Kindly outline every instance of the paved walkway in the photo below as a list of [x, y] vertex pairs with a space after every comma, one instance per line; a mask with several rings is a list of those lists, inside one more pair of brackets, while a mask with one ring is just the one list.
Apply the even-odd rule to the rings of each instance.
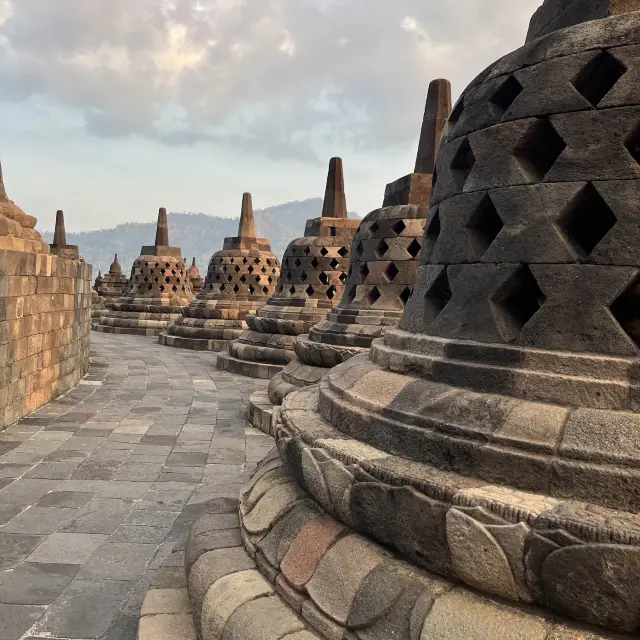
[[190, 525], [213, 497], [237, 497], [241, 484], [273, 445], [262, 433], [245, 429], [243, 411], [251, 392], [266, 384], [215, 370], [215, 355], [164, 348], [149, 338], [94, 333], [91, 372], [75, 390], [0, 433], [0, 637], [4, 640], [40, 638], [134, 640], [140, 607], [150, 581], [161, 571], [168, 587], [182, 570], [184, 542]]

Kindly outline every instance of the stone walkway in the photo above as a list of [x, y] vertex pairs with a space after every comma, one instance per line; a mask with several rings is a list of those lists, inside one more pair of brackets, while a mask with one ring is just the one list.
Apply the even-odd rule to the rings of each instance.
[[207, 502], [216, 496], [237, 498], [240, 486], [272, 446], [272, 440], [256, 430], [246, 430], [243, 413], [251, 392], [265, 388], [265, 383], [217, 371], [213, 354], [177, 350], [160, 346], [151, 338], [93, 333], [91, 372], [75, 390], [0, 433], [0, 636], [4, 640], [40, 638], [126, 640], [135, 639], [141, 604], [151, 581], [172, 585], [183, 571], [184, 545], [190, 524], [202, 513]]

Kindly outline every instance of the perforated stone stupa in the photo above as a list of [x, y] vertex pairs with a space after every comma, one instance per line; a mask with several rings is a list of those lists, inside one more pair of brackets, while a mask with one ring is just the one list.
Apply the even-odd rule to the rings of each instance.
[[141, 254], [134, 262], [128, 289], [125, 295], [113, 302], [111, 311], [92, 326], [94, 330], [109, 333], [128, 333], [140, 335], [156, 335], [181, 313], [182, 308], [194, 297], [189, 283], [186, 264], [182, 256], [180, 248], [169, 246], [169, 240], [166, 209], [160, 208], [158, 219], [155, 244], [151, 246], [142, 246]]
[[[297, 336], [294, 346], [297, 358], [289, 363], [280, 376], [273, 379], [269, 388], [270, 401], [279, 405], [286, 393], [294, 389], [316, 383], [328, 369], [368, 350], [373, 340], [381, 336], [386, 328], [396, 325], [413, 291], [432, 190], [431, 186], [435, 163], [436, 150], [451, 109], [451, 87], [447, 80], [441, 79], [431, 82], [429, 89], [414, 172], [387, 185], [382, 208], [373, 211], [361, 222], [352, 246], [347, 280], [340, 304], [329, 312], [327, 317], [310, 328], [308, 335]], [[436, 233], [439, 222], [436, 218], [431, 225], [430, 234]], [[262, 402], [261, 392], [257, 392], [256, 402]]]
[[[531, 42], [492, 65], [472, 82], [455, 106], [438, 153], [430, 215], [414, 290], [399, 324], [374, 341], [369, 355], [359, 355], [329, 371], [318, 385], [290, 393], [275, 414], [273, 432], [292, 485], [271, 460], [243, 494], [240, 517], [246, 548], [265, 578], [323, 637], [555, 640], [637, 638], [640, 629], [640, 403], [638, 394], [640, 363], [640, 12], [630, 11], [591, 21], [596, 3], [574, 1], [582, 21]], [[323, 524], [305, 525], [306, 494], [314, 496]]]
[[202, 292], [183, 311], [181, 316], [160, 335], [160, 342], [165, 345], [198, 350], [220, 351], [240, 335], [247, 326], [245, 320], [247, 314], [254, 313], [262, 306], [273, 292], [280, 273], [280, 264], [276, 256], [272, 254], [269, 239], [256, 237], [251, 194], [245, 193], [243, 197], [238, 236], [225, 238], [223, 248], [212, 256]]
[[121, 297], [127, 292], [129, 282], [127, 278], [122, 272], [122, 268], [118, 260], [118, 255], [115, 253], [114, 260], [110, 266], [108, 273], [103, 276], [99, 273], [100, 278], [100, 282], [96, 281], [96, 290], [101, 297], [108, 299], [106, 304], [110, 304], [112, 301]]
[[269, 379], [294, 358], [293, 343], [296, 336], [308, 332], [311, 326], [325, 317], [327, 312], [340, 302], [347, 276], [351, 244], [360, 220], [349, 219], [347, 212], [342, 159], [333, 157], [330, 162], [321, 217], [308, 220], [305, 227], [305, 235], [291, 242], [283, 255], [282, 272], [274, 294], [257, 314], [247, 316], [248, 329], [229, 348], [229, 352], [218, 357], [218, 367], [235, 373]]
[[196, 296], [201, 292], [204, 285], [204, 280], [201, 275], [200, 271], [196, 263], [195, 257], [193, 257], [191, 266], [188, 271], [189, 279], [191, 286], [193, 291]]

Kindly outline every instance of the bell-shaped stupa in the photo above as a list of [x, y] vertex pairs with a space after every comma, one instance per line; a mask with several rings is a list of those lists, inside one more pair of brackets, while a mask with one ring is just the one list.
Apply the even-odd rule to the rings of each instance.
[[348, 218], [345, 193], [342, 159], [333, 157], [330, 162], [321, 217], [307, 220], [304, 236], [291, 242], [283, 255], [282, 271], [274, 294], [257, 314], [249, 315], [246, 320], [249, 327], [229, 348], [229, 352], [218, 356], [218, 367], [234, 373], [267, 379], [278, 373], [294, 357], [293, 344], [296, 336], [309, 331], [310, 327], [325, 317], [328, 311], [340, 302], [347, 277], [351, 243], [360, 220]]
[[204, 285], [204, 280], [201, 275], [200, 271], [196, 263], [195, 257], [193, 257], [191, 266], [188, 270], [189, 280], [193, 291], [196, 296], [200, 294]]
[[124, 295], [127, 291], [129, 283], [128, 279], [122, 272], [122, 268], [118, 260], [118, 255], [115, 253], [114, 260], [110, 266], [108, 274], [102, 275], [99, 284], [96, 279], [96, 290], [101, 297], [108, 299], [105, 304], [109, 305], [116, 300]]
[[[271, 381], [269, 389], [270, 401], [279, 405], [287, 393], [294, 389], [316, 383], [328, 369], [368, 350], [373, 340], [382, 336], [386, 328], [396, 325], [413, 291], [431, 195], [436, 153], [451, 107], [451, 88], [448, 80], [440, 79], [430, 83], [424, 114], [414, 172], [387, 185], [382, 207], [368, 214], [361, 223], [354, 239], [346, 285], [340, 304], [329, 312], [327, 318], [312, 326], [308, 334], [297, 336], [294, 347], [297, 357], [286, 366], [282, 373]], [[256, 392], [255, 403], [264, 407], [263, 392]], [[429, 233], [434, 234], [438, 223], [436, 219]]]
[[98, 274], [95, 279], [94, 281], [93, 290], [97, 292], [101, 284], [102, 280], [102, 274], [100, 270], [99, 270]]
[[0, 250], [7, 250], [46, 254], [50, 253], [49, 246], [36, 229], [37, 219], [23, 212], [17, 204], [8, 198], [5, 188], [1, 163], [0, 166]]
[[[431, 204], [415, 286], [399, 324], [374, 341], [371, 350], [331, 369], [317, 385], [289, 393], [274, 415], [273, 432], [285, 470], [270, 459], [241, 497], [240, 516], [243, 543], [274, 590], [323, 638], [487, 639], [558, 640], [637, 638], [640, 630], [640, 267], [640, 12], [636, 2], [547, 1], [536, 17], [538, 23], [558, 27], [497, 61], [471, 83], [453, 109], [438, 153]], [[602, 19], [602, 4], [619, 8]]]
[[245, 193], [243, 197], [238, 236], [225, 238], [222, 250], [215, 253], [209, 263], [208, 271], [202, 291], [159, 338], [161, 343], [170, 346], [199, 350], [222, 351], [246, 329], [245, 317], [260, 308], [273, 292], [280, 273], [280, 265], [276, 256], [272, 254], [269, 239], [256, 237], [251, 194]]
[[140, 255], [133, 264], [129, 285], [126, 294], [112, 303], [110, 312], [93, 325], [94, 330], [109, 333], [130, 333], [140, 335], [156, 335], [172, 321], [180, 315], [182, 309], [193, 297], [187, 274], [187, 266], [182, 256], [180, 248], [169, 246], [169, 240], [166, 210], [162, 207], [159, 211], [155, 244], [151, 246], [143, 246]]

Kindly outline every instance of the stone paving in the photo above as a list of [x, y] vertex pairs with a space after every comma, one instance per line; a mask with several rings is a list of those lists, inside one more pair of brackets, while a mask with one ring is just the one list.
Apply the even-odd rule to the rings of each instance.
[[181, 586], [184, 579], [184, 545], [189, 528], [212, 498], [237, 498], [241, 485], [273, 446], [270, 438], [252, 429], [245, 429], [244, 409], [253, 390], [264, 389], [266, 383], [217, 371], [215, 354], [168, 349], [143, 336], [92, 334], [92, 365], [88, 376], [73, 391], [0, 433], [0, 634], [3, 640], [44, 638], [69, 639], [134, 640], [141, 606], [149, 585]]

